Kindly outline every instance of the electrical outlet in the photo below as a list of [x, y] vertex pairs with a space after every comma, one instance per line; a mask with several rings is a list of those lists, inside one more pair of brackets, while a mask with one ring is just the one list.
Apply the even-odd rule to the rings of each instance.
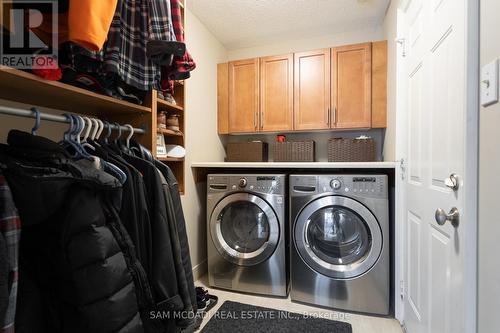
[[481, 76], [480, 80], [481, 88], [480, 90], [481, 94], [481, 106], [488, 106], [498, 102], [498, 90], [499, 68], [499, 63], [498, 58], [492, 62], [483, 66], [481, 70]]

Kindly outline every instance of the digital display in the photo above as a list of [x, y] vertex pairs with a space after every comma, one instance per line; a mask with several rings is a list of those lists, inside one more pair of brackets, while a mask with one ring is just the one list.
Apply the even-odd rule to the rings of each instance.
[[271, 176], [259, 176], [258, 178], [257, 176], [257, 181], [269, 181], [269, 180], [273, 181], [277, 179], [277, 177]]
[[357, 178], [353, 178], [353, 182], [376, 182], [376, 178], [374, 177], [355, 177]]

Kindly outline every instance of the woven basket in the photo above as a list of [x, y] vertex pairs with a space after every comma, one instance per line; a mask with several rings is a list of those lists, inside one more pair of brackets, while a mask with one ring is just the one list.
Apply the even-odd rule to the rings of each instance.
[[239, 143], [227, 143], [227, 155], [226, 162], [268, 162], [268, 144], [264, 142], [243, 142]]
[[328, 162], [371, 162], [376, 161], [375, 141], [371, 138], [365, 139], [333, 138], [328, 141]]
[[315, 158], [315, 142], [312, 140], [305, 141], [299, 141], [277, 142], [273, 142], [273, 160], [276, 162], [314, 162]]

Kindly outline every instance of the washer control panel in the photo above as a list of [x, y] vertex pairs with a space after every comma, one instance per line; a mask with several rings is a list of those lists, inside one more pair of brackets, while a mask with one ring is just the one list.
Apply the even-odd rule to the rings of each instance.
[[388, 198], [388, 177], [385, 175], [315, 175], [292, 175], [290, 178], [290, 186], [291, 190], [295, 195], [308, 194], [334, 193], [347, 196], [356, 196], [380, 198]]
[[285, 188], [286, 176], [284, 175], [218, 175], [212, 174], [207, 176], [208, 193], [238, 191], [247, 191], [268, 194], [275, 194], [284, 195], [286, 192]]

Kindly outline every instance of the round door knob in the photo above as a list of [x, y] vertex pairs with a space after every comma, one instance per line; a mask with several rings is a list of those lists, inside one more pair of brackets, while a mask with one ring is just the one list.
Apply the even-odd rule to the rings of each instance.
[[243, 188], [247, 186], [247, 179], [245, 178], [241, 178], [239, 181], [239, 187], [242, 188]]
[[448, 214], [441, 208], [438, 208], [435, 213], [435, 218], [437, 223], [442, 226], [443, 225], [448, 221], [456, 228], [459, 224], [460, 215], [458, 209], [455, 207], [453, 207]]
[[330, 183], [331, 188], [335, 189], [333, 190], [338, 190], [340, 189], [342, 185], [341, 181], [337, 179], [333, 179]]

